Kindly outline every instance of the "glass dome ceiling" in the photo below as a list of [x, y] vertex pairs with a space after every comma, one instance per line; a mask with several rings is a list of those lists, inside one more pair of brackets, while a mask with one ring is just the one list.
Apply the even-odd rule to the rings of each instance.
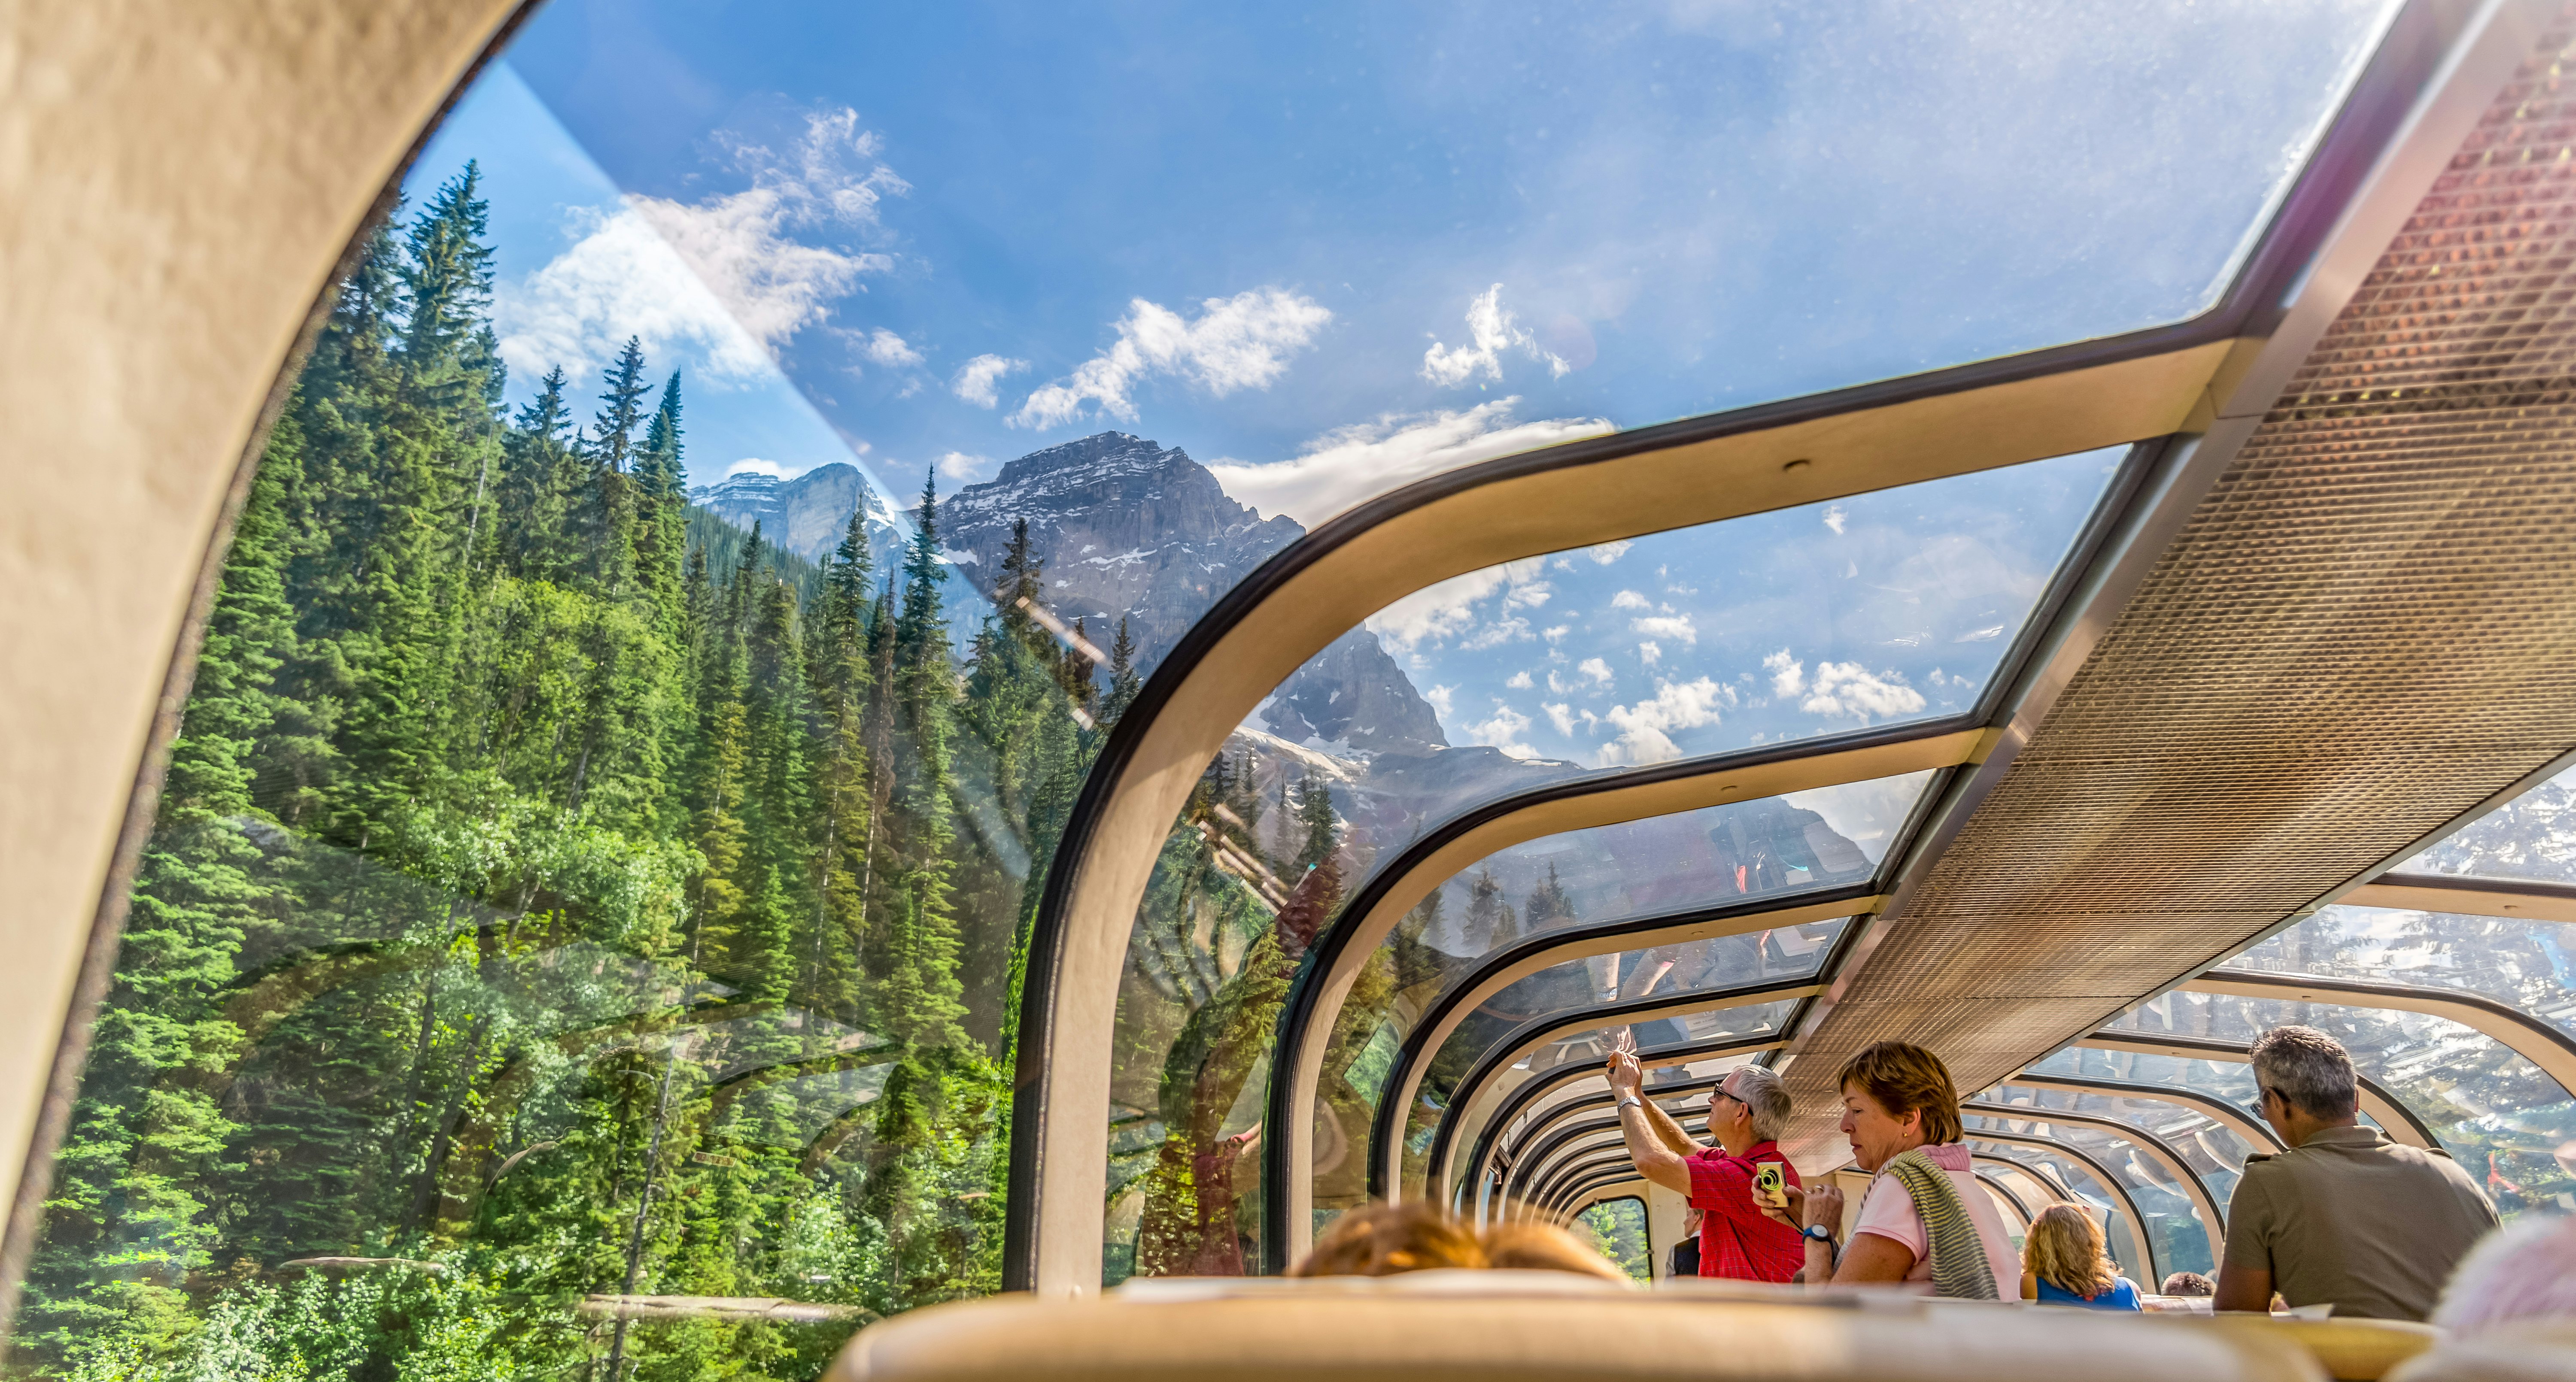
[[992, 480], [1009, 458], [1112, 428], [1187, 450], [1239, 501], [1309, 526], [1366, 494], [1438, 469], [1551, 442], [2175, 321], [2211, 303], [2334, 109], [2391, 8], [2378, 0], [2316, 0], [2255, 6], [2050, 4], [1955, 15], [1895, 5], [1636, 4], [1506, 17], [1461, 4], [1239, 12], [1161, 3], [1082, 8], [738, 8], [561, 0], [542, 9], [459, 107], [412, 176], [422, 191], [477, 158], [493, 205], [499, 343], [516, 405], [554, 363], [585, 393], [628, 335], [696, 380], [692, 483], [853, 462], [903, 497], [933, 465], [948, 485]]

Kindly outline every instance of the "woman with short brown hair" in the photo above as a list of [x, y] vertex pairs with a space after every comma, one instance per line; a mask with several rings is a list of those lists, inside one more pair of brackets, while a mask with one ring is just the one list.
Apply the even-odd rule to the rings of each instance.
[[1788, 1221], [1804, 1225], [1807, 1282], [1841, 1285], [1924, 1282], [1939, 1296], [2006, 1301], [2018, 1297], [2018, 1260], [1993, 1200], [1974, 1176], [1954, 1083], [1945, 1065], [1928, 1050], [1903, 1042], [1879, 1042], [1856, 1054], [1838, 1075], [1844, 1110], [1841, 1129], [1851, 1143], [1853, 1163], [1874, 1177], [1860, 1205], [1849, 1244], [1836, 1260], [1833, 1237], [1843, 1218], [1843, 1195], [1826, 1181], [1792, 1195]]

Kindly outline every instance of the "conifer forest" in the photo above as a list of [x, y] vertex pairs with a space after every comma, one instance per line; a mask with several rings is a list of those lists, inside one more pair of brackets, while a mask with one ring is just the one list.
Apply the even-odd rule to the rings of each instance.
[[[589, 400], [555, 370], [512, 412], [491, 324], [486, 211], [472, 166], [366, 244], [273, 429], [237, 523], [29, 1274], [13, 1370], [85, 1379], [814, 1378], [854, 1327], [882, 1313], [998, 1289], [1017, 970], [1033, 902], [1082, 773], [1138, 681], [1124, 638], [1107, 666], [1047, 636], [1012, 600], [1042, 589], [1024, 543], [996, 601], [940, 559], [937, 493], [925, 487], [910, 533], [872, 545], [863, 517], [815, 564], [687, 505], [683, 389], [630, 342]], [[1187, 1124], [1173, 1124], [1164, 1220], [1195, 1221]], [[1160, 889], [1250, 895], [1204, 867], [1205, 838]], [[1285, 984], [1274, 958], [1253, 989]]]

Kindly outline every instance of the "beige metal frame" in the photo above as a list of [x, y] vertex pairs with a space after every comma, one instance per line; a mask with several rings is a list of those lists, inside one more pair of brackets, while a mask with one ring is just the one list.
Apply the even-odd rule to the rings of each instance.
[[167, 752], [251, 466], [362, 229], [389, 210], [396, 182], [443, 109], [511, 24], [522, 0], [19, 0], [0, 15], [9, 79], [0, 83], [0, 261], [7, 269], [0, 323], [0, 413], [10, 421], [9, 505], [0, 514], [0, 579], [15, 595], [0, 610], [0, 873], [9, 880], [8, 965], [0, 984], [0, 1190], [12, 1204], [0, 1302], [14, 1302], [16, 1279], [39, 1225], [53, 1152], [83, 1060], [90, 1015], [107, 986], [134, 868], [155, 811]]
[[2019, 1109], [2014, 1106], [1972, 1101], [1962, 1105], [1963, 1111], [1987, 1118], [2034, 1124], [2081, 1126], [2103, 1130], [2135, 1147], [2165, 1167], [2199, 1209], [2203, 1228], [2213, 1262], [2223, 1259], [2225, 1242], [2224, 1210], [2178, 1150], [2150, 1131], [2114, 1118], [2049, 1109]]
[[[1968, 1129], [1963, 1140], [1971, 1143], [1982, 1141], [1992, 1144], [2029, 1146], [2055, 1152], [2086, 1167], [2127, 1214], [2127, 1229], [2150, 1273], [2160, 1282], [2163, 1275], [2161, 1258], [2147, 1224], [2129, 1188], [2115, 1172], [2084, 1151], [2066, 1143], [2042, 1136], [1986, 1129]], [[2080, 1199], [2069, 1190], [2068, 1202], [2080, 1204]]]
[[2026, 1071], [1998, 1082], [1997, 1089], [2006, 1086], [2158, 1102], [2199, 1114], [2223, 1127], [2258, 1150], [2276, 1152], [2284, 1149], [2276, 1134], [2256, 1116], [2219, 1097], [2179, 1088], [2120, 1081], [2098, 1081], [2075, 1077], [2034, 1074]]
[[2178, 989], [2193, 993], [2315, 1003], [2341, 1007], [2409, 1012], [2438, 1017], [2477, 1030], [2530, 1062], [2572, 1095], [2576, 1097], [2576, 1042], [2546, 1022], [2528, 1016], [2499, 1001], [2461, 991], [2420, 986], [2317, 978], [2293, 974], [2214, 968]]
[[[2103, 1031], [2073, 1043], [2080, 1048], [2165, 1056], [2181, 1059], [2250, 1063], [2250, 1056], [2242, 1045], [2198, 1039], [2159, 1039], [2155, 1034]], [[2435, 1148], [2439, 1144], [2426, 1127], [2402, 1103], [2365, 1076], [2359, 1086], [2361, 1110], [2378, 1123], [2393, 1140], [2420, 1148]]]
[[[1506, 1128], [1488, 1139], [1487, 1130], [1495, 1118], [1509, 1112], [1505, 1122], [1525, 1115], [1527, 1109], [1510, 1107], [1529, 1083], [1551, 1084], [1559, 1088], [1602, 1078], [1600, 1070], [1570, 1067], [1535, 1076], [1521, 1085], [1495, 1089], [1509, 1069], [1500, 1070], [1481, 1084], [1463, 1085], [1452, 1094], [1451, 1113], [1458, 1130], [1435, 1143], [1428, 1184], [1455, 1197], [1480, 1181], [1491, 1163], [1501, 1158], [1513, 1134]], [[1640, 1053], [1641, 1066], [1648, 1071], [1740, 1056], [1754, 1056], [1786, 1047], [1786, 1036], [1720, 1042], [1717, 1049], [1705, 1049], [1695, 1042], [1691, 1047], [1659, 1053], [1651, 1049]], [[1467, 1175], [1453, 1179], [1451, 1173], [1460, 1149], [1474, 1146]], [[1529, 1097], [1533, 1102], [1554, 1091], [1545, 1088]], [[1483, 1101], [1490, 1090], [1495, 1101], [1489, 1109]]]
[[[1164, 837], [1207, 763], [1260, 700], [1328, 642], [1397, 598], [1451, 577], [1521, 558], [2186, 431], [2229, 354], [2230, 342], [2216, 341], [2117, 361], [1673, 442], [1663, 428], [1537, 453], [1582, 459], [1542, 467], [1523, 457], [1420, 483], [1328, 524], [1282, 558], [1293, 562], [1168, 687], [1118, 761], [1104, 762], [1084, 794], [1103, 803], [1095, 826], [1055, 861], [1060, 899], [1051, 965], [1031, 975], [1044, 1030], [1029, 1032], [1045, 1115], [1023, 1155], [1033, 1158], [1033, 1287], [1045, 1295], [1086, 1295], [1099, 1282], [1112, 1028], [1128, 933]], [[1787, 773], [1769, 779], [1663, 787], [1634, 802], [1618, 820], [1773, 794], [1812, 784]], [[1273, 1188], [1290, 1199], [1289, 1225], [1311, 1225], [1311, 1180]], [[1312, 1100], [1320, 1049], [1298, 1053], [1300, 1106]], [[1914, 759], [1893, 753], [1844, 781], [1914, 770]], [[1279, 1134], [1297, 1140], [1300, 1165], [1311, 1165], [1311, 1131], [1293, 1119]], [[1356, 971], [1329, 977], [1324, 1007], [1337, 1011]], [[1524, 839], [1607, 820], [1534, 821]], [[1437, 880], [1423, 881], [1412, 898], [1390, 898], [1401, 915]]]
[[[1570, 935], [1565, 944], [1548, 948], [1482, 977], [1453, 999], [1445, 995], [1438, 1001], [1445, 1010], [1431, 1026], [1406, 1040], [1406, 1046], [1423, 1052], [1420, 1059], [1401, 1061], [1382, 1097], [1398, 1110], [1409, 1109], [1427, 1071], [1430, 1058], [1478, 1006], [1519, 980], [1559, 964], [1580, 959], [1826, 921], [1859, 917], [1875, 910], [1885, 899], [1874, 896], [1860, 899], [1808, 904], [1725, 918], [1696, 920], [1654, 930]], [[1400, 1123], [1384, 1151], [1378, 1174], [1391, 1203], [1406, 1198], [1403, 1176], [1404, 1129]], [[1321, 1043], [1314, 1043], [1314, 1068], [1320, 1077]], [[1402, 912], [1387, 916], [1389, 927]], [[1437, 1199], [1438, 1186], [1427, 1189]]]
[[2335, 900], [2340, 905], [2576, 923], [2576, 887], [2410, 874], [2382, 874], [2371, 882], [2355, 887]]

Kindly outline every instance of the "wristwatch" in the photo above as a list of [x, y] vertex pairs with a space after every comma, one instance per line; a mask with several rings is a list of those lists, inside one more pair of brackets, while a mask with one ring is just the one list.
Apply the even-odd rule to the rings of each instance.
[[1617, 1109], [1623, 1109], [1628, 1106], [1633, 1105], [1643, 1108], [1643, 1100], [1636, 1095], [1630, 1094], [1619, 1099], [1615, 1107]]
[[1801, 1232], [1803, 1238], [1829, 1245], [1834, 1241], [1834, 1234], [1828, 1226], [1821, 1224], [1811, 1224], [1803, 1228]]

